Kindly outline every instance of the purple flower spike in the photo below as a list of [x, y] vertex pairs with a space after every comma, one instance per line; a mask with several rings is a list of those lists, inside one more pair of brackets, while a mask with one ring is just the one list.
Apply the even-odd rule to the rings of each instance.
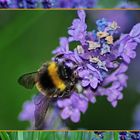
[[73, 20], [72, 26], [70, 28], [69, 26], [68, 34], [72, 36], [70, 38], [69, 36], [69, 41], [79, 41], [83, 44], [85, 44], [86, 39], [85, 41], [86, 34], [87, 24], [86, 26], [85, 19], [85, 15], [84, 11], [78, 11], [78, 13], [79, 19], [77, 19]]
[[54, 1], [52, 0], [0, 0], [0, 8], [19, 8], [17, 9], [24, 8], [52, 8], [54, 4]]
[[132, 29], [129, 35], [134, 39], [132, 40], [134, 40], [138, 43], [140, 43], [140, 23], [139, 23], [135, 25]]
[[58, 0], [60, 1], [56, 0], [55, 0], [55, 4], [54, 7], [58, 8], [62, 7], [60, 8], [92, 8], [96, 6], [96, 1], [98, 0]]
[[80, 118], [80, 112], [85, 113], [85, 110], [86, 112], [88, 106], [88, 102], [86, 98], [83, 96], [81, 95], [80, 97], [77, 93], [73, 93], [69, 99], [58, 100], [58, 102], [57, 100], [58, 107], [63, 108], [63, 109], [61, 113], [61, 115], [62, 119], [66, 119], [70, 118], [73, 122], [79, 122]]
[[20, 113], [19, 118], [20, 120], [25, 121], [31, 121], [32, 122], [33, 121], [34, 123], [34, 114], [35, 106], [33, 101], [26, 101], [23, 105], [23, 111]]
[[[66, 128], [65, 124], [59, 116], [58, 113], [59, 109], [55, 104], [52, 110], [51, 106], [47, 112], [44, 126], [44, 129], [50, 130], [54, 129], [58, 130], [57, 129], [59, 130], [62, 129], [67, 129], [67, 126]], [[21, 113], [19, 115], [19, 120], [22, 121], [29, 121], [31, 125], [30, 128], [27, 129], [34, 129], [34, 113], [35, 109], [34, 100], [34, 95], [32, 99], [27, 101], [23, 104], [23, 108]]]
[[[73, 69], [77, 74], [77, 82], [81, 86], [80, 91], [77, 87], [78, 94], [76, 95], [79, 96], [82, 92], [89, 102], [95, 103], [96, 99], [96, 96], [107, 96], [107, 100], [111, 103], [113, 107], [116, 107], [118, 100], [122, 100], [123, 96], [122, 92], [125, 87], [127, 87], [127, 81], [128, 77], [125, 73], [127, 70], [131, 59], [135, 58], [136, 54], [135, 49], [139, 42], [140, 34], [139, 29], [140, 23], [134, 26], [130, 33], [123, 35], [117, 30], [120, 28], [115, 21], [110, 22], [106, 19], [102, 18], [101, 20], [97, 20], [96, 24], [98, 29], [91, 32], [86, 31], [87, 27], [85, 20], [85, 15], [84, 11], [79, 10], [78, 13], [78, 19], [73, 20], [72, 26], [70, 27], [68, 32], [70, 36], [69, 39], [69, 43], [71, 42], [80, 41], [81, 44], [75, 47], [74, 51], [72, 51], [68, 54], [63, 56], [62, 60], [67, 61], [67, 59], [73, 63]], [[60, 115], [64, 117], [69, 118], [73, 114], [72, 111], [67, 111], [70, 109], [66, 108], [64, 112]], [[114, 37], [116, 34], [120, 33], [120, 38], [114, 41]], [[64, 115], [65, 113], [68, 115]], [[77, 116], [79, 116], [78, 114], [77, 112]], [[77, 109], [77, 107], [74, 108]], [[68, 106], [70, 105], [65, 105]]]
[[135, 58], [136, 56], [136, 52], [135, 51], [137, 44], [136, 42], [132, 42], [128, 41], [130, 42], [126, 42], [126, 44], [121, 44], [125, 46], [120, 46], [120, 48], [123, 47], [123, 49], [121, 53], [122, 53], [121, 56], [123, 57], [124, 61], [128, 63], [129, 64], [131, 59]]
[[66, 37], [62, 37], [61, 39], [60, 37], [60, 45], [57, 49], [53, 51], [53, 54], [62, 54], [70, 52], [69, 51], [69, 43], [67, 38]]
[[135, 58], [136, 54], [135, 51], [137, 44], [136, 40], [135, 42], [133, 38], [127, 35], [123, 35], [120, 39], [119, 42], [120, 40], [119, 44], [120, 46], [118, 50], [119, 55], [122, 57], [125, 62], [129, 64], [131, 60], [131, 59]]
[[[55, 50], [53, 52], [56, 56], [51, 59], [57, 63], [62, 62], [66, 65], [73, 71], [75, 79], [75, 83], [74, 87], [69, 92], [69, 96], [65, 97], [59, 98], [56, 105], [59, 109], [58, 110], [62, 119], [65, 120], [70, 118], [71, 121], [75, 123], [79, 122], [80, 120], [81, 113], [85, 113], [88, 108], [88, 103], [90, 102], [94, 104], [96, 101], [96, 96], [106, 96], [107, 101], [114, 107], [116, 107], [119, 101], [123, 99], [123, 89], [127, 87], [127, 81], [128, 77], [126, 73], [128, 66], [132, 59], [136, 57], [136, 51], [135, 53], [136, 48], [140, 42], [140, 23], [136, 24], [128, 34], [123, 33], [117, 29], [122, 28], [114, 21], [111, 22], [104, 18], [97, 20], [96, 25], [96, 29], [91, 31], [87, 31], [87, 24], [85, 23], [86, 15], [83, 10], [78, 10], [78, 18], [74, 19], [72, 23], [72, 26], [68, 28], [68, 37], [60, 38], [60, 43], [59, 47]], [[69, 48], [70, 43], [77, 44], [78, 41], [78, 45], [73, 48], [74, 49]], [[118, 39], [115, 38], [117, 33]], [[28, 121], [31, 117], [27, 117]]]

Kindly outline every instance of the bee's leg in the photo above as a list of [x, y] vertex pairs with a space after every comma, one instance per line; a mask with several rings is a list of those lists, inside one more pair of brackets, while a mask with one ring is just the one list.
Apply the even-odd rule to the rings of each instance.
[[71, 92], [69, 91], [64, 95], [67, 97], [69, 97], [71, 94]]
[[63, 93], [62, 97], [67, 97], [65, 98], [70, 97], [71, 93], [72, 95], [71, 89], [68, 89], [64, 92]]
[[48, 90], [48, 96], [53, 97], [51, 98], [56, 98], [58, 95], [58, 90], [55, 88], [51, 88], [49, 89]]

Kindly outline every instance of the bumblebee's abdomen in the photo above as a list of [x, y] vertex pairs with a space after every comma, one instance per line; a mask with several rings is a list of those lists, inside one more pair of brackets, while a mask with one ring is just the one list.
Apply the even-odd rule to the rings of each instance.
[[59, 76], [58, 71], [58, 67], [56, 63], [55, 62], [51, 62], [48, 66], [48, 73], [51, 78], [52, 81], [56, 88], [60, 90], [60, 91], [64, 91], [66, 87], [66, 86], [64, 82]]
[[37, 89], [41, 92], [45, 93], [49, 92], [47, 93], [52, 94], [50, 93], [55, 94], [53, 93], [56, 89], [57, 90], [61, 92], [63, 92], [65, 90], [66, 86], [62, 79], [59, 76], [58, 71], [58, 67], [56, 63], [54, 62], [50, 62], [52, 63], [49, 63], [46, 67], [41, 69], [39, 72], [38, 80], [37, 80], [38, 82], [36, 84]]
[[54, 85], [52, 80], [49, 74], [47, 68], [44, 72], [43, 70], [43, 73], [41, 73], [39, 78], [39, 82], [42, 87], [42, 88], [46, 90], [47, 89], [51, 89], [55, 87], [55, 85]]

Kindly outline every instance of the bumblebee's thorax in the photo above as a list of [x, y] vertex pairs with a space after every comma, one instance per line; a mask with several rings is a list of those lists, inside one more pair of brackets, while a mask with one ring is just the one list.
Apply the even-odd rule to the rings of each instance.
[[38, 75], [38, 77], [36, 85], [39, 91], [46, 95], [46, 94], [50, 96], [54, 96], [55, 94], [55, 96], [61, 94], [69, 88], [69, 84], [67, 83], [69, 83], [72, 72], [70, 68], [66, 67], [67, 66], [60, 64], [55, 63], [57, 62], [51, 62], [46, 65], [42, 65], [44, 66], [39, 70]]

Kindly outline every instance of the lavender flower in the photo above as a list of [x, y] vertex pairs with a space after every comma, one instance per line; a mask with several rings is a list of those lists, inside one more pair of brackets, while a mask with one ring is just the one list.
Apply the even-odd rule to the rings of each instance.
[[62, 37], [61, 39], [60, 37], [60, 45], [57, 49], [53, 51], [53, 55], [54, 54], [58, 53], [56, 54], [62, 54], [70, 52], [69, 51], [69, 43], [67, 38], [66, 37]]
[[130, 59], [132, 58], [135, 58], [136, 54], [135, 50], [137, 45], [137, 43], [132, 41], [128, 41], [130, 40], [126, 38], [127, 42], [123, 41], [122, 40], [122, 44], [121, 42], [120, 45], [119, 52], [126, 63], [130, 63]]
[[[87, 101], [95, 103], [96, 99], [96, 96], [107, 96], [107, 100], [111, 103], [113, 107], [116, 107], [119, 99], [120, 101], [123, 97], [122, 91], [127, 85], [127, 81], [128, 77], [125, 73], [128, 68], [128, 64], [130, 63], [131, 59], [135, 57], [135, 49], [139, 41], [140, 34], [139, 33], [140, 24], [135, 25], [129, 34], [121, 35], [119, 39], [115, 40], [115, 35], [119, 32], [118, 29], [120, 28], [115, 21], [110, 22], [105, 19], [98, 20], [96, 23], [97, 29], [90, 32], [87, 31], [87, 26], [85, 22], [85, 15], [84, 11], [78, 11], [78, 15], [79, 19], [73, 20], [72, 25], [68, 30], [70, 37], [68, 37], [67, 42], [65, 47], [66, 53], [64, 53], [64, 48], [62, 52], [60, 51], [62, 47], [59, 47], [55, 50], [59, 50], [59, 52], [55, 51], [56, 55], [63, 54], [63, 57], [60, 57], [61, 61], [65, 61], [66, 63], [70, 62], [74, 65], [70, 65], [77, 74], [77, 80], [78, 78], [77, 87], [77, 91], [71, 91], [72, 96], [68, 99], [63, 99], [57, 102], [59, 107], [62, 108], [61, 116], [63, 120], [69, 118], [74, 122], [79, 122], [80, 112], [84, 113], [87, 108], [87, 104], [85, 99], [85, 109], [83, 112], [80, 108], [78, 102], [82, 101], [83, 99], [77, 97], [82, 95], [81, 94], [87, 98]], [[70, 42], [78, 42], [79, 44], [74, 50], [69, 51], [68, 47]], [[75, 118], [77, 120], [72, 119], [72, 115], [74, 115], [77, 114]], [[76, 95], [77, 100], [72, 100]], [[80, 84], [80, 90], [78, 89]]]
[[[85, 113], [88, 108], [88, 103], [90, 102], [94, 104], [97, 96], [106, 96], [108, 101], [110, 102], [113, 107], [117, 106], [119, 100], [123, 99], [123, 92], [122, 94], [123, 89], [127, 87], [127, 81], [128, 77], [126, 74], [127, 68], [128, 70], [128, 65], [135, 56], [135, 51], [136, 47], [140, 41], [140, 23], [136, 24], [128, 34], [119, 33], [120, 35], [118, 40], [114, 37], [118, 34], [120, 28], [115, 21], [111, 22], [104, 18], [97, 20], [96, 24], [97, 28], [91, 31], [87, 31], [87, 25], [85, 21], [86, 17], [85, 12], [80, 10], [78, 13], [78, 18], [74, 19], [71, 26], [68, 28], [68, 32], [69, 36], [60, 38], [60, 45], [53, 52], [57, 57], [52, 58], [53, 61], [64, 62], [67, 66], [71, 68], [75, 74], [77, 80], [74, 89], [70, 91], [70, 97], [58, 99], [56, 105], [60, 112], [60, 115], [63, 120], [67, 119], [71, 119], [72, 122], [79, 122], [80, 120], [81, 113]], [[77, 46], [73, 49], [70, 48], [70, 42], [76, 42]]]
[[8, 8], [9, 6], [8, 5], [10, 2], [10, 0], [0, 0], [0, 8]]
[[119, 136], [120, 140], [130, 140], [128, 139], [133, 140], [139, 140], [140, 138], [140, 132], [135, 131], [137, 132], [133, 131], [133, 132], [126, 131], [122, 132], [119, 132]]
[[[50, 107], [46, 116], [44, 127], [44, 129], [50, 130], [53, 129], [68, 129], [65, 124], [58, 115], [59, 108], [54, 105], [52, 110], [52, 106], [51, 109]], [[32, 99], [27, 101], [23, 104], [23, 108], [21, 113], [19, 115], [19, 120], [24, 121], [29, 121], [30, 123], [30, 128], [27, 129], [34, 129], [34, 120], [35, 122], [34, 117], [35, 106], [34, 103], [34, 96]]]
[[62, 119], [66, 119], [70, 117], [73, 122], [79, 122], [80, 118], [80, 112], [85, 113], [86, 109], [87, 110], [88, 105], [88, 101], [84, 96], [80, 95], [82, 96], [77, 95], [79, 94], [73, 93], [70, 98], [71, 99], [58, 100], [57, 105], [58, 103], [58, 107], [63, 108], [62, 113], [61, 111], [61, 115]]
[[96, 1], [98, 0], [58, 0], [60, 1], [56, 1], [55, 6], [55, 7], [66, 8], [91, 8], [95, 7]]
[[20, 120], [25, 121], [31, 121], [31, 123], [34, 119], [34, 112], [35, 108], [33, 100], [29, 101], [31, 100], [27, 101], [23, 104], [23, 111], [20, 113], [19, 118]]
[[51, 0], [40, 0], [42, 1], [38, 0], [0, 0], [0, 8], [51, 8], [53, 5], [53, 1]]
[[82, 79], [81, 83], [83, 87], [85, 87], [89, 86], [94, 89], [97, 87], [99, 82], [100, 82], [95, 76], [93, 71], [89, 70], [82, 70], [80, 71], [79, 72], [79, 77]]
[[133, 2], [128, 2], [122, 1], [124, 2], [120, 2], [116, 7], [117, 8], [139, 8], [139, 5], [137, 3]]
[[77, 19], [73, 20], [72, 26], [69, 28], [68, 33], [68, 34], [72, 36], [69, 37], [69, 41], [75, 41], [73, 40], [77, 41], [80, 41], [83, 45], [85, 42], [85, 38], [87, 26], [85, 23], [85, 13], [82, 11], [78, 11], [79, 19]]
[[85, 0], [87, 1], [83, 0], [0, 0], [0, 8], [93, 8], [95, 6], [96, 2], [96, 0]]

